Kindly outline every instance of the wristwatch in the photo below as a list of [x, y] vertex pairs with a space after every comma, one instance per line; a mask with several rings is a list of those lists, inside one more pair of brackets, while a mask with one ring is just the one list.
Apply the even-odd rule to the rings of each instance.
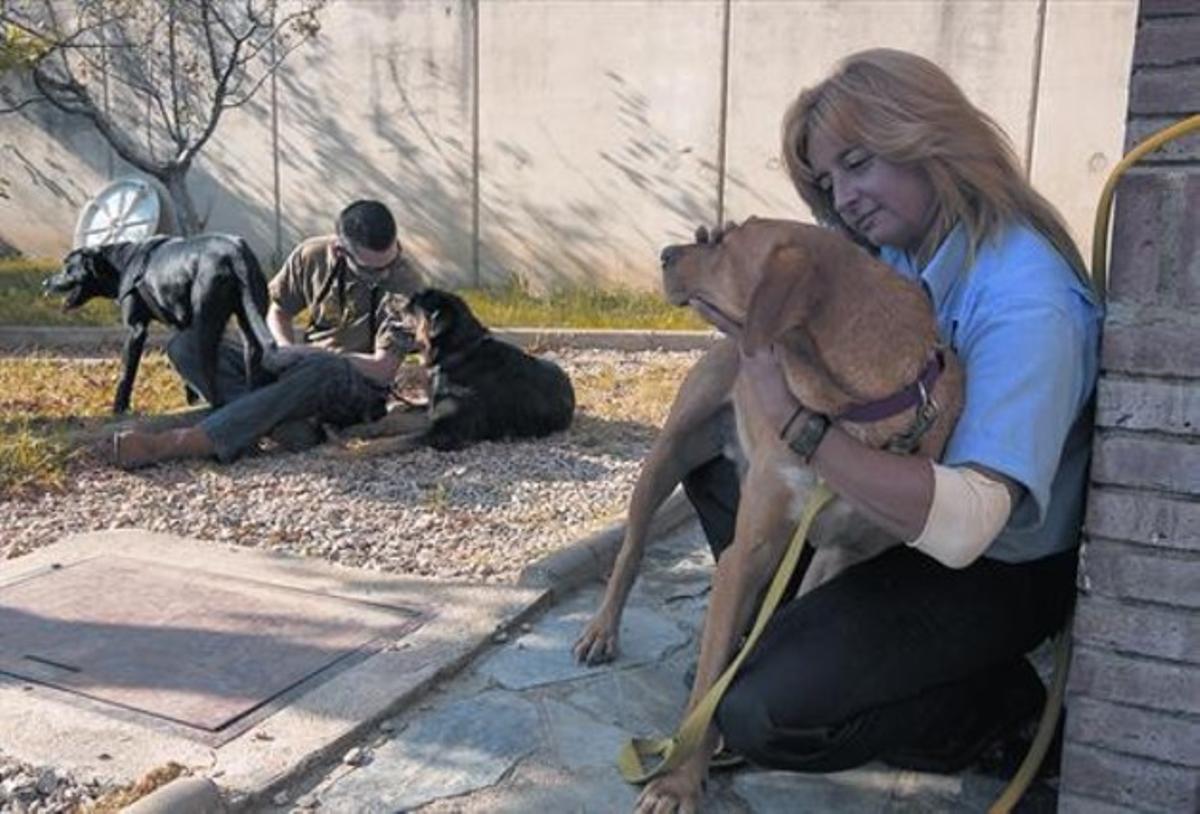
[[830, 425], [828, 417], [820, 413], [805, 411], [805, 415], [801, 417], [796, 417], [785, 426], [783, 437], [789, 448], [807, 464], [823, 438]]

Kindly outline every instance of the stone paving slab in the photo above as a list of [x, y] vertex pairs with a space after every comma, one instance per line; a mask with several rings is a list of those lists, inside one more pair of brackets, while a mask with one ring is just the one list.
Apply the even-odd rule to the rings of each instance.
[[383, 814], [415, 808], [439, 798], [452, 797], [492, 785], [519, 760], [538, 746], [538, 711], [536, 705], [514, 694], [492, 691], [446, 705], [415, 721], [402, 735], [375, 751], [372, 763], [349, 775], [337, 787], [337, 793], [322, 798], [321, 810], [338, 814]]
[[216, 780], [234, 807], [253, 807], [296, 773], [339, 752], [376, 722], [398, 712], [489, 646], [495, 630], [517, 623], [543, 606], [545, 590], [446, 583], [354, 570], [298, 558], [136, 530], [117, 530], [74, 536], [20, 558], [0, 564], [0, 585], [89, 559], [116, 555], [126, 560], [257, 581], [267, 585], [373, 603], [383, 607], [422, 608], [428, 615], [420, 629], [319, 683], [301, 686], [280, 706], [241, 735], [215, 748], [191, 738], [187, 729], [38, 684], [0, 676], [0, 724], [6, 754], [36, 765], [53, 765], [81, 776], [100, 776], [129, 783], [172, 759]]
[[[522, 710], [536, 709], [537, 723], [524, 738], [504, 737], [492, 742], [496, 749], [508, 744], [506, 756], [489, 753], [488, 758], [511, 767], [497, 776], [493, 766], [473, 772], [470, 784], [445, 787], [440, 795], [408, 810], [422, 814], [489, 814], [496, 812], [616, 812], [632, 810], [639, 790], [622, 781], [614, 763], [620, 746], [632, 735], [670, 734], [688, 697], [682, 674], [695, 655], [706, 597], [698, 585], [698, 569], [712, 570], [697, 524], [690, 523], [647, 551], [644, 577], [631, 595], [622, 642], [628, 650], [610, 665], [584, 669], [571, 666], [570, 643], [603, 594], [600, 584], [588, 585], [532, 623], [529, 630], [436, 691], [418, 708], [411, 708], [391, 722], [387, 738], [404, 746], [377, 748], [368, 766], [316, 770], [292, 791], [317, 805], [316, 811], [372, 810], [363, 790], [399, 787], [421, 774], [410, 760], [431, 742], [444, 740], [435, 722], [451, 720], [449, 710], [478, 711], [506, 696]], [[877, 764], [819, 777], [744, 768], [711, 776], [703, 810], [712, 814], [771, 814], [797, 811], [896, 814], [903, 812], [984, 812], [1005, 784], [979, 775], [940, 776], [895, 770]], [[430, 753], [426, 772], [443, 772], [435, 753]], [[514, 718], [497, 715], [497, 727], [510, 727]], [[540, 643], [527, 651], [516, 646], [521, 641]], [[673, 627], [680, 635], [655, 640]], [[672, 586], [682, 588], [673, 599]]]
[[[506, 688], [517, 690], [590, 676], [595, 672], [594, 668], [579, 664], [569, 657], [573, 643], [590, 617], [590, 610], [551, 614], [532, 631], [522, 635], [482, 664], [479, 670]], [[656, 660], [688, 640], [687, 634], [668, 619], [645, 608], [631, 607], [623, 615], [620, 640], [629, 643], [623, 648], [622, 663], [626, 666], [635, 666]]]

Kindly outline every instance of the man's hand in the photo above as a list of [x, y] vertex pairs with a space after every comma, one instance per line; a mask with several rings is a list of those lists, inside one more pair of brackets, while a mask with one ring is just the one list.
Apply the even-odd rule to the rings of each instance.
[[782, 368], [774, 354], [774, 346], [770, 346], [751, 354], [742, 352], [740, 374], [749, 381], [753, 397], [771, 426], [775, 427], [780, 433], [801, 405], [789, 390]]

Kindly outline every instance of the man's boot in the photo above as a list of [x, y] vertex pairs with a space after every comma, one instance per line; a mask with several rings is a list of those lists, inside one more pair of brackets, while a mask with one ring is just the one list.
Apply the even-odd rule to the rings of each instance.
[[113, 457], [115, 465], [127, 471], [175, 459], [213, 456], [216, 451], [212, 441], [202, 428], [196, 426], [160, 432], [131, 430], [118, 433], [113, 436]]

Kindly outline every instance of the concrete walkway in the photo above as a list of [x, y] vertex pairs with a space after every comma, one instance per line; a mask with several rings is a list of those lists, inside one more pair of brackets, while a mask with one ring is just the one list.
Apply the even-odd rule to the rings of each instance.
[[[711, 559], [693, 520], [651, 548], [624, 619], [621, 656], [615, 664], [599, 668], [577, 667], [570, 658], [570, 644], [599, 601], [601, 586], [597, 581], [582, 587], [510, 639], [501, 642], [415, 708], [383, 724], [339, 765], [321, 768], [286, 789], [266, 811], [315, 809], [320, 812], [608, 812], [632, 810], [638, 791], [621, 780], [613, 761], [628, 736], [671, 732], [687, 697], [682, 675], [694, 657], [711, 574]], [[996, 779], [972, 774], [947, 777], [892, 770], [875, 764], [855, 771], [812, 777], [744, 768], [712, 777], [705, 812], [984, 812], [1004, 785]], [[1052, 810], [1044, 790], [1021, 807], [1027, 811]]]

